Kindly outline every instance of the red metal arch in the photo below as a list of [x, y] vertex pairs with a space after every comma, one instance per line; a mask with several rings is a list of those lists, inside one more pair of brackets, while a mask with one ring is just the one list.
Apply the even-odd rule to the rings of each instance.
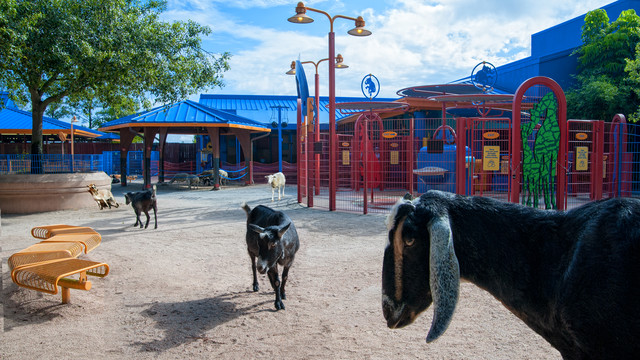
[[566, 209], [566, 199], [567, 183], [566, 179], [567, 159], [567, 136], [566, 117], [567, 105], [564, 93], [560, 85], [551, 78], [539, 76], [531, 78], [522, 83], [517, 90], [512, 103], [513, 124], [511, 137], [512, 147], [512, 155], [510, 161], [509, 177], [511, 182], [509, 198], [511, 202], [518, 203], [520, 195], [521, 185], [522, 158], [521, 160], [522, 144], [520, 133], [522, 102], [524, 98], [526, 91], [537, 85], [545, 86], [553, 92], [558, 102], [558, 121], [560, 129], [560, 140], [557, 164], [557, 180], [556, 203], [559, 211]]

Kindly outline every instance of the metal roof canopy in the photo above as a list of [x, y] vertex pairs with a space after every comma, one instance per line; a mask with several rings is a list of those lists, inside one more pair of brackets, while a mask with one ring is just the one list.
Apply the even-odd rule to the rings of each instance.
[[249, 183], [253, 183], [253, 164], [251, 146], [251, 133], [272, 131], [265, 124], [220, 110], [213, 109], [198, 103], [189, 100], [185, 100], [171, 105], [157, 107], [148, 111], [130, 115], [104, 124], [101, 130], [110, 131], [119, 130], [121, 142], [120, 161], [121, 173], [121, 185], [126, 186], [127, 167], [126, 163], [128, 150], [135, 135], [141, 134], [144, 139], [144, 163], [143, 176], [145, 189], [151, 187], [151, 149], [156, 135], [159, 135], [160, 158], [159, 162], [160, 168], [158, 182], [164, 182], [164, 146], [168, 134], [198, 134], [205, 132], [209, 135], [212, 145], [214, 184], [214, 190], [218, 190], [220, 186], [218, 173], [220, 162], [220, 146], [219, 135], [235, 135], [240, 143], [245, 159], [249, 164]]
[[368, 101], [362, 101], [358, 102], [350, 102], [336, 103], [336, 109], [339, 109], [342, 114], [353, 114], [365, 111], [374, 111], [380, 113], [391, 111], [405, 110], [410, 106], [406, 103], [398, 102], [369, 101]]
[[397, 91], [397, 95], [403, 97], [407, 97], [428, 98], [437, 95], [455, 94], [462, 95], [464, 94], [468, 95], [473, 94], [483, 94], [482, 90], [470, 84], [440, 84], [438, 85], [427, 85], [411, 87]]
[[[0, 110], [0, 134], [23, 134], [28, 135], [32, 134], [33, 122], [32, 113], [15, 108], [5, 108]], [[42, 133], [46, 135], [70, 135], [71, 131], [71, 124], [45, 116], [43, 116], [43, 128]], [[105, 133], [74, 124], [73, 128], [74, 132], [74, 136], [78, 136], [90, 138], [98, 138]]]
[[169, 133], [174, 134], [199, 134], [203, 128], [209, 127], [242, 129], [251, 132], [269, 132], [271, 131], [265, 124], [243, 117], [219, 110], [213, 109], [198, 103], [189, 100], [185, 100], [172, 105], [156, 107], [150, 110], [127, 116], [110, 122], [103, 125], [99, 130], [106, 131], [112, 131], [124, 128], [133, 128], [156, 127], [170, 129]]
[[[431, 96], [427, 99], [440, 102], [466, 102], [471, 103], [490, 102], [495, 103], [502, 102], [504, 106], [507, 102], [510, 103], [513, 99], [514, 95], [492, 94], [487, 94], [482, 93], [478, 94], [451, 94]], [[499, 103], [494, 105], [500, 105]]]

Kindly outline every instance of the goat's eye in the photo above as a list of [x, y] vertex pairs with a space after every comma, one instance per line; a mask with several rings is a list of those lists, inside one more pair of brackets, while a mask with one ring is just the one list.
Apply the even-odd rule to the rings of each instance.
[[269, 249], [273, 249], [275, 247], [275, 243], [271, 242], [269, 244], [268, 242], [268, 247]]
[[410, 238], [408, 239], [404, 239], [405, 245], [405, 246], [409, 247], [413, 246], [414, 242], [415, 244], [415, 240], [414, 238]]

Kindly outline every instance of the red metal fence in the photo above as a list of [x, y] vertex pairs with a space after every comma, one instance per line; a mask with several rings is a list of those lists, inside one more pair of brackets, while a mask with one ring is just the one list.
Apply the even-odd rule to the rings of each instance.
[[[509, 202], [513, 177], [523, 175], [511, 166], [512, 140], [511, 120], [507, 118], [485, 118], [447, 119], [443, 128], [441, 118], [433, 119], [401, 119], [376, 121], [360, 129], [354, 125], [339, 126], [337, 147], [338, 151], [336, 210], [355, 212], [386, 212], [399, 198], [408, 192], [416, 196], [433, 189], [465, 194], [485, 196]], [[572, 120], [566, 122], [566, 159], [559, 158], [556, 164], [566, 163], [566, 180], [562, 186], [555, 180], [554, 194], [559, 192], [564, 200], [564, 208], [571, 208], [591, 200], [619, 196], [640, 196], [640, 126], [625, 123], [623, 118], [616, 118], [612, 122]], [[328, 133], [322, 132], [318, 144], [301, 142], [300, 171], [300, 201], [314, 207], [329, 208], [329, 150]], [[520, 202], [525, 202], [532, 196], [525, 193], [523, 181], [519, 181]], [[533, 148], [537, 129], [533, 129], [533, 135], [527, 139], [527, 145]], [[545, 208], [543, 195], [539, 195], [538, 207]]]

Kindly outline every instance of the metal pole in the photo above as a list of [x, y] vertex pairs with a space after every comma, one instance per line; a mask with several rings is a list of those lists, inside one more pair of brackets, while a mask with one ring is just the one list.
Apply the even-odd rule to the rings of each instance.
[[[319, 97], [320, 99], [319, 90], [319, 75], [316, 67], [315, 82], [315, 96], [316, 116], [316, 120], [314, 134], [314, 143], [320, 143], [320, 121], [319, 117], [320, 111]], [[315, 195], [319, 195], [320, 191], [320, 153], [315, 153], [315, 149], [314, 147], [315, 173]], [[318, 146], [317, 144], [313, 146]]]
[[329, 192], [329, 211], [336, 211], [337, 171], [337, 153], [336, 151], [337, 139], [335, 119], [335, 57], [335, 34], [332, 30], [329, 34], [329, 106], [329, 163], [330, 167]]
[[73, 124], [76, 120], [76, 116], [74, 116], [71, 122], [71, 128], [70, 126], [71, 136], [71, 171], [73, 174], [74, 170], [74, 137]]
[[282, 129], [281, 122], [281, 113], [282, 107], [278, 107], [278, 162], [279, 160], [278, 167], [278, 171], [282, 173], [282, 132], [281, 127]]

